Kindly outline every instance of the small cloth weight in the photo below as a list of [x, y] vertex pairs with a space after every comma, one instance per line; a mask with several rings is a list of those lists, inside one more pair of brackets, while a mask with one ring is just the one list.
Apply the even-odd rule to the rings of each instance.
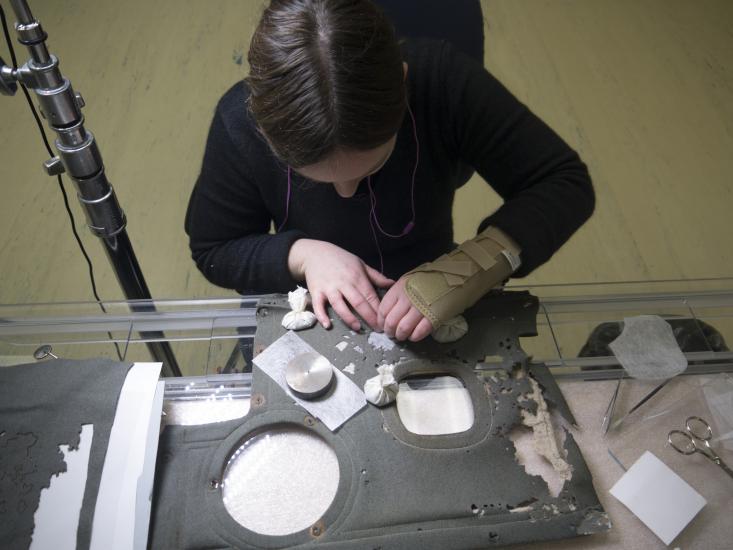
[[377, 367], [378, 375], [367, 380], [364, 386], [364, 391], [367, 401], [377, 406], [381, 407], [395, 401], [399, 386], [394, 377], [394, 365], [388, 364]]
[[461, 314], [450, 319], [435, 330], [432, 334], [434, 340], [440, 343], [449, 343], [457, 341], [465, 335], [468, 331], [468, 325], [466, 319]]
[[283, 317], [282, 326], [289, 330], [300, 330], [312, 327], [316, 321], [316, 317], [314, 313], [306, 310], [308, 303], [308, 290], [299, 286], [295, 290], [288, 293], [288, 301], [292, 310]]

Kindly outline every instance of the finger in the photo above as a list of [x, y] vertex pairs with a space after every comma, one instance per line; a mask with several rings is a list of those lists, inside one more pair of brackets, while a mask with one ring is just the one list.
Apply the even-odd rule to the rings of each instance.
[[361, 324], [351, 311], [339, 292], [332, 292], [328, 297], [333, 308], [342, 320], [355, 331], [359, 331], [361, 328]]
[[384, 332], [390, 337], [394, 337], [398, 324], [408, 312], [412, 306], [408, 299], [398, 300], [387, 314], [384, 321]]
[[361, 278], [354, 287], [362, 294], [366, 300], [371, 306], [374, 311], [376, 316], [380, 306], [380, 301], [379, 296], [370, 282], [365, 278]]
[[319, 293], [312, 296], [312, 303], [314, 312], [320, 324], [326, 329], [330, 328], [330, 319], [324, 306], [326, 299], [326, 295]]
[[366, 271], [369, 278], [373, 284], [380, 288], [388, 288], [396, 282], [394, 280], [390, 279], [375, 269], [365, 264]]
[[[348, 287], [343, 290], [343, 295], [352, 307], [364, 320], [371, 328], [377, 326], [377, 310], [379, 305], [379, 301], [374, 290], [368, 284], [369, 288], [366, 294], [354, 287]], [[374, 305], [376, 301], [376, 308]]]
[[416, 327], [424, 317], [415, 307], [411, 307], [407, 313], [399, 322], [395, 332], [395, 338], [400, 341], [407, 339], [413, 332]]
[[379, 331], [384, 331], [384, 322], [386, 317], [397, 302], [399, 297], [397, 291], [396, 293], [394, 288], [389, 290], [383, 298], [378, 309], [377, 327]]
[[433, 329], [433, 325], [427, 318], [423, 318], [418, 324], [412, 333], [413, 334], [409, 337], [410, 341], [417, 342], [425, 338], [432, 333]]

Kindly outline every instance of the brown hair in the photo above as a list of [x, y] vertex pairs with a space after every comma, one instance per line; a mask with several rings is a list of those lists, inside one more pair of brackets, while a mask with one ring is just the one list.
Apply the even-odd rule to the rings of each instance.
[[392, 25], [383, 13], [368, 0], [273, 0], [265, 10], [252, 39], [248, 56], [250, 75], [245, 79], [250, 89], [249, 107], [258, 125], [276, 155], [283, 161], [296, 168], [319, 162], [337, 149], [368, 150], [387, 142], [399, 129], [407, 105], [401, 54]]

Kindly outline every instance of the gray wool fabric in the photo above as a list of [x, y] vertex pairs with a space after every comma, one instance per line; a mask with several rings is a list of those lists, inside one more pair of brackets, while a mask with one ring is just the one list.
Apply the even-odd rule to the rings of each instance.
[[88, 473], [77, 534], [77, 549], [89, 548], [95, 505], [111, 429], [120, 392], [131, 364], [125, 364], [103, 359], [77, 361], [60, 359], [4, 368], [0, 368], [0, 548], [11, 550], [29, 548], [34, 527], [34, 515], [39, 503], [41, 490], [48, 487], [52, 476], [66, 471], [66, 464], [58, 445], [65, 444], [73, 448], [79, 445], [81, 426], [93, 423], [94, 431], [88, 466]]
[[[540, 476], [528, 475], [517, 461], [508, 434], [521, 420], [520, 409], [536, 410], [537, 403], [524, 397], [531, 391], [527, 378], [479, 380], [473, 369], [477, 357], [501, 355], [509, 368], [523, 360], [517, 336], [533, 334], [538, 301], [527, 293], [508, 293], [491, 296], [466, 313], [472, 336], [449, 345], [428, 342], [398, 344], [389, 351], [369, 345], [367, 333], [353, 333], [337, 319], [329, 332], [319, 326], [296, 333], [340, 369], [350, 362], [355, 364], [354, 382], [361, 385], [376, 372], [376, 364], [396, 362], [395, 378], [440, 372], [460, 379], [471, 396], [475, 415], [474, 425], [463, 433], [423, 437], [406, 431], [394, 405], [380, 409], [369, 405], [333, 432], [307, 414], [270, 377], [254, 367], [252, 408], [245, 418], [200, 426], [168, 426], [161, 435], [154, 493], [150, 545], [154, 548], [347, 548], [418, 549], [474, 548], [568, 537], [608, 530], [608, 519], [598, 502], [587, 467], [570, 433], [564, 446], [574, 475], [555, 499]], [[222, 501], [221, 480], [227, 460], [246, 438], [283, 424], [310, 430], [328, 443], [337, 455], [340, 473], [339, 486], [330, 507], [312, 528], [284, 536], [265, 536], [245, 529], [230, 516]], [[261, 299], [258, 309], [258, 326], [255, 342], [255, 354], [285, 333], [279, 322], [288, 310], [284, 296]], [[553, 403], [564, 403], [561, 394], [551, 395]], [[345, 339], [350, 343], [345, 349], [335, 347]]]

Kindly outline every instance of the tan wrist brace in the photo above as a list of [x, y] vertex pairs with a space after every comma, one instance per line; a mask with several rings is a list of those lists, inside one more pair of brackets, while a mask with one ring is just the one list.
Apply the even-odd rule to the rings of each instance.
[[501, 283], [519, 267], [520, 248], [506, 235], [496, 228], [490, 227], [474, 238], [465, 242], [453, 251], [431, 262], [421, 265], [405, 275], [405, 286], [406, 292], [412, 303], [432, 324], [436, 328], [474, 304], [492, 288]]

